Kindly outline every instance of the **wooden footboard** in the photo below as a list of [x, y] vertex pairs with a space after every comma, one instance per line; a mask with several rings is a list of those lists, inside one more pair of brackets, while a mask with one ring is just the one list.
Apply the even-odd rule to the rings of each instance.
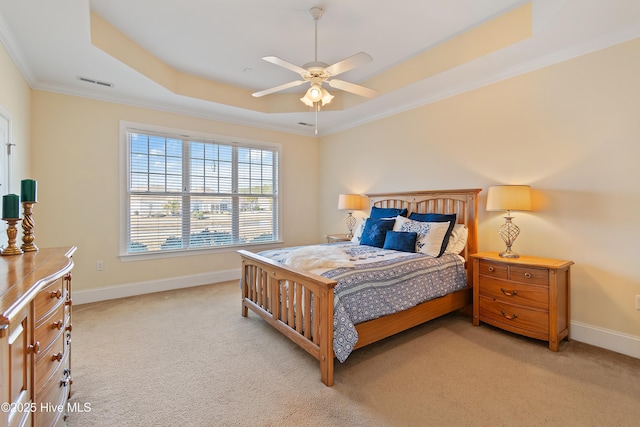
[[327, 386], [333, 386], [333, 368], [334, 364], [333, 341], [333, 289], [337, 282], [320, 276], [287, 268], [269, 259], [244, 250], [238, 251], [242, 259], [242, 316], [247, 317], [249, 308], [319, 361], [322, 381]]

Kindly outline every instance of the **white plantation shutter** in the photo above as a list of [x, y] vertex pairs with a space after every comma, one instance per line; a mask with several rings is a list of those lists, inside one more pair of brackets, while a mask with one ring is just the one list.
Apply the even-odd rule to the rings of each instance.
[[196, 250], [225, 246], [278, 241], [278, 150], [271, 147], [250, 146], [239, 143], [225, 143], [177, 135], [168, 135], [130, 129], [126, 133], [128, 152], [128, 214], [127, 253]]

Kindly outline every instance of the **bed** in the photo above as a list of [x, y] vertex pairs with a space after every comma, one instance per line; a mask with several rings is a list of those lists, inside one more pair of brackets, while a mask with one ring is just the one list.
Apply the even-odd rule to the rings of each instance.
[[[462, 266], [463, 283], [454, 290], [403, 309], [398, 309], [388, 314], [358, 322], [342, 322], [343, 311], [341, 304], [346, 303], [343, 293], [344, 282], [353, 280], [350, 269], [378, 267], [388, 262], [384, 259], [395, 257], [394, 252], [367, 248], [349, 243], [334, 243], [326, 245], [327, 257], [342, 247], [360, 267], [342, 265], [340, 259], [334, 259], [336, 264], [317, 265], [282, 262], [284, 258], [291, 259], [292, 252], [298, 255], [304, 252], [305, 248], [283, 248], [258, 254], [243, 250], [238, 251], [242, 260], [242, 316], [247, 317], [250, 309], [319, 361], [321, 381], [328, 386], [333, 386], [334, 358], [344, 361], [342, 337], [334, 334], [342, 334], [351, 325], [355, 331], [346, 331], [350, 336], [355, 334], [356, 341], [348, 345], [349, 352], [370, 344], [456, 310], [468, 309], [472, 302], [472, 271], [473, 263], [469, 261], [469, 255], [478, 251], [477, 230], [478, 189], [441, 190], [398, 193], [368, 194], [372, 209], [407, 209], [407, 215], [431, 213], [442, 214], [456, 214], [456, 223], [464, 225], [468, 233], [465, 245], [457, 255], [444, 254], [437, 258], [435, 272], [444, 269], [444, 264], [457, 264]], [[410, 255], [403, 263], [420, 263], [426, 261]], [[309, 250], [322, 254], [319, 246], [312, 246]]]

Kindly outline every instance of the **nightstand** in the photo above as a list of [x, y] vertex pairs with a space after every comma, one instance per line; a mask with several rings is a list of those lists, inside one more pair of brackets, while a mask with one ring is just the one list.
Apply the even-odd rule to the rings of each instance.
[[570, 305], [570, 267], [574, 262], [569, 261], [527, 256], [516, 258], [501, 258], [497, 252], [484, 252], [471, 255], [474, 264], [473, 277], [473, 324], [477, 326], [483, 322], [508, 331], [548, 342], [550, 351], [558, 351], [559, 343], [564, 338], [569, 339]]
[[328, 243], [339, 242], [349, 241], [352, 239], [345, 234], [329, 234], [325, 236], [327, 240]]

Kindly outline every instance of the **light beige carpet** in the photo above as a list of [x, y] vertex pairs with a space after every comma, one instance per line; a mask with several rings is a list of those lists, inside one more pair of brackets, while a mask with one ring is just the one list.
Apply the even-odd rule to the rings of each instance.
[[354, 352], [344, 364], [336, 363], [334, 387], [327, 388], [320, 381], [317, 362], [253, 314], [241, 318], [240, 291], [236, 282], [119, 299], [74, 307], [72, 368], [73, 380], [71, 402], [90, 405], [90, 412], [71, 414], [68, 426], [505, 426], [636, 426], [640, 424], [640, 360], [575, 342], [562, 342], [559, 354], [548, 351], [546, 344], [485, 326], [473, 327], [469, 318], [454, 313]]

